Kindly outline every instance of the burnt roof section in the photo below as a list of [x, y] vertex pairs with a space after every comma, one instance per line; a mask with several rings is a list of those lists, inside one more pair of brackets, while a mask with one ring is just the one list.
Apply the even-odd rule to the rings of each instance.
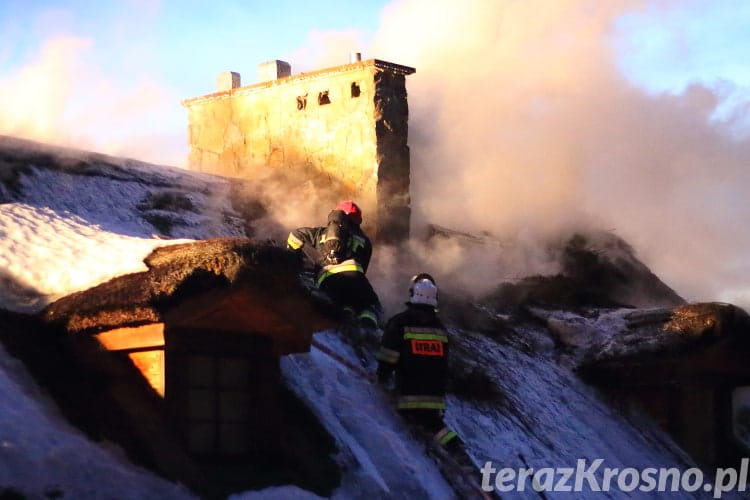
[[314, 71], [295, 74], [289, 76], [223, 91], [212, 93], [183, 100], [181, 104], [186, 107], [198, 102], [210, 100], [230, 97], [234, 95], [240, 95], [258, 91], [277, 85], [282, 85], [303, 80], [321, 78], [333, 73], [341, 73], [359, 70], [371, 67], [385, 71], [388, 71], [405, 75], [409, 75], [416, 72], [415, 68], [377, 59], [371, 59]]
[[713, 302], [684, 305], [670, 309], [635, 310], [625, 316], [625, 328], [590, 347], [586, 354], [582, 365], [594, 365], [613, 362], [623, 363], [652, 360], [657, 362], [666, 355], [679, 355], [698, 350], [721, 343], [726, 343], [732, 348], [750, 352], [750, 316], [742, 309], [730, 304]]
[[140, 325], [160, 321], [163, 312], [183, 299], [196, 295], [208, 289], [229, 289], [233, 287], [253, 287], [269, 294], [280, 294], [311, 300], [298, 278], [300, 265], [295, 255], [269, 243], [259, 243], [249, 239], [223, 238], [174, 245], [158, 248], [144, 260], [149, 269], [143, 272], [120, 276], [90, 289], [69, 295], [49, 305], [40, 315], [45, 321], [63, 325], [68, 331], [78, 333], [96, 333], [113, 328]]

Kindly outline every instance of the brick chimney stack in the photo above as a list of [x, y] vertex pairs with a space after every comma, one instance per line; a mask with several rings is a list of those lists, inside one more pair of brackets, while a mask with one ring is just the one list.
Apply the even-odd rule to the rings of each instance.
[[275, 80], [281, 78], [291, 76], [291, 65], [287, 62], [279, 60], [272, 60], [259, 64], [257, 73], [258, 83]]
[[225, 91], [241, 87], [241, 78], [239, 73], [229, 71], [219, 73], [217, 80], [217, 92]]

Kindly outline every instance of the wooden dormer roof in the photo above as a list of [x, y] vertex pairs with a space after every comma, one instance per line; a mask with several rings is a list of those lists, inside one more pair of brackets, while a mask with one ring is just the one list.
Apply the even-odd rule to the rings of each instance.
[[300, 267], [296, 257], [280, 247], [247, 239], [225, 238], [167, 246], [157, 249], [144, 260], [149, 270], [118, 277], [90, 289], [67, 296], [49, 305], [42, 313], [43, 320], [63, 326], [70, 333], [96, 334], [111, 329], [163, 322], [167, 329], [181, 326], [243, 332], [273, 337], [279, 344], [279, 353], [307, 351], [312, 333], [334, 325], [333, 313], [313, 300], [298, 279]]

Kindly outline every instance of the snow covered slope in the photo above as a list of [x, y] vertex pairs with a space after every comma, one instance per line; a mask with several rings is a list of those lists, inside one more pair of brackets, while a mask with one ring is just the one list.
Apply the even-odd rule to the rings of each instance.
[[[313, 349], [309, 354], [289, 356], [282, 360], [282, 369], [288, 385], [311, 407], [328, 431], [336, 438], [340, 453], [339, 458], [347, 471], [341, 488], [335, 492], [334, 498], [450, 498], [451, 491], [434, 464], [425, 455], [421, 444], [412, 439], [384, 393], [375, 385], [345, 367], [317, 349]], [[357, 359], [348, 345], [332, 332], [322, 332], [315, 335], [318, 341], [353, 360]]]
[[231, 186], [226, 180], [176, 169], [148, 165], [133, 161], [61, 149], [0, 137], [0, 202], [0, 300], [7, 309], [23, 312], [36, 312], [55, 299], [73, 292], [83, 290], [119, 275], [145, 270], [143, 259], [157, 246], [178, 243], [164, 238], [204, 239], [211, 237], [244, 235], [242, 221], [230, 205], [228, 193]]
[[[581, 458], [590, 464], [599, 459], [603, 462], [594, 474], [601, 485], [605, 468], [624, 468], [676, 467], [683, 471], [694, 466], [686, 455], [647, 418], [636, 414], [624, 415], [609, 406], [595, 391], [558, 363], [551, 340], [542, 329], [525, 332], [527, 339], [536, 339], [536, 349], [526, 353], [514, 346], [497, 342], [478, 333], [450, 329], [450, 339], [456, 362], [470, 369], [482, 369], [503, 397], [486, 400], [474, 400], [451, 395], [445, 419], [464, 440], [477, 466], [477, 481], [480, 477], [479, 469], [489, 460], [496, 467], [524, 468], [575, 467]], [[344, 483], [333, 498], [450, 498], [450, 494], [432, 463], [424, 457], [421, 445], [412, 439], [380, 390], [321, 352], [314, 350], [310, 354], [289, 356], [282, 362], [282, 369], [288, 383], [313, 409], [332, 435], [336, 437], [347, 472]], [[633, 498], [633, 494], [615, 489], [609, 492], [583, 491], [573, 493], [544, 491], [544, 498]], [[317, 339], [342, 354], [356, 360], [348, 346], [332, 333], [318, 333]], [[528, 482], [526, 490], [503, 494], [503, 498], [541, 498]], [[703, 492], [695, 494], [675, 492], [669, 498], [700, 498]], [[665, 493], [641, 492], [637, 498], [662, 498]]]
[[186, 499], [194, 497], [186, 488], [168, 482], [132, 465], [115, 446], [90, 441], [77, 429], [70, 426], [26, 372], [21, 362], [9, 356], [0, 345], [0, 498], [4, 490], [19, 493], [29, 498], [132, 499]]

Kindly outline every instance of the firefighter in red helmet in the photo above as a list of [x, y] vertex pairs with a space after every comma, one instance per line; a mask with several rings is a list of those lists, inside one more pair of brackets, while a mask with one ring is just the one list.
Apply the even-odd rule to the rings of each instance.
[[361, 229], [362, 213], [358, 205], [350, 200], [340, 201], [329, 214], [327, 225], [318, 227], [300, 227], [290, 232], [287, 241], [287, 247], [294, 251], [301, 251], [315, 264], [317, 273], [316, 282], [317, 287], [329, 296], [334, 303], [349, 311], [361, 326], [370, 329], [378, 329], [378, 317], [381, 309], [379, 299], [366, 276], [372, 253], [372, 245], [369, 239]]

